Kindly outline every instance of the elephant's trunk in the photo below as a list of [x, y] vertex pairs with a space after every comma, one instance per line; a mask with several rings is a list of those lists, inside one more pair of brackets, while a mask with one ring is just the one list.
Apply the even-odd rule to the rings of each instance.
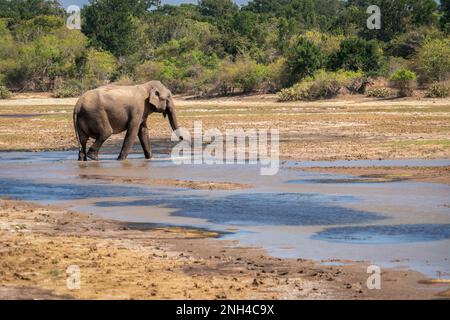
[[[172, 130], [175, 131], [179, 129], [179, 127], [176, 116], [175, 107], [172, 99], [169, 100], [167, 111], [166, 109], [167, 114]], [[183, 138], [180, 134], [179, 137], [182, 141], [183, 139]]]

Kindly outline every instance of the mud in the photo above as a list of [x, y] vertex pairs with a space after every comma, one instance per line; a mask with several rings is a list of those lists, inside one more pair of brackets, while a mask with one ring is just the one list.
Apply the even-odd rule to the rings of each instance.
[[[18, 199], [58, 205], [63, 208], [96, 215], [108, 219], [149, 225], [184, 226], [218, 231], [222, 239], [238, 240], [240, 244], [261, 247], [277, 258], [305, 258], [317, 260], [337, 259], [342, 260], [369, 261], [385, 268], [411, 268], [433, 278], [450, 273], [449, 252], [450, 239], [435, 237], [436, 231], [449, 225], [449, 188], [447, 184], [401, 180], [372, 183], [366, 181], [350, 182], [357, 177], [332, 173], [295, 170], [289, 168], [305, 168], [312, 165], [323, 167], [357, 167], [375, 165], [401, 170], [407, 166], [433, 167], [442, 174], [450, 164], [445, 160], [298, 162], [285, 162], [276, 176], [260, 176], [258, 165], [175, 165], [161, 154], [151, 161], [139, 159], [139, 155], [132, 155], [128, 162], [109, 161], [115, 158], [114, 154], [104, 154], [105, 161], [78, 163], [73, 152], [46, 152], [42, 153], [0, 153], [0, 194]], [[350, 237], [340, 240], [340, 228], [354, 227], [357, 237]], [[231, 185], [235, 186], [252, 185], [251, 189], [226, 189]], [[227, 188], [210, 188], [210, 182]], [[177, 185], [178, 181], [189, 181], [188, 185]], [[420, 226], [419, 238], [415, 226]], [[383, 250], [379, 250], [380, 242], [383, 242]], [[198, 188], [208, 181], [204, 189]]]
[[[268, 256], [260, 249], [253, 247], [233, 247], [229, 241], [220, 241], [209, 238], [211, 234], [203, 234], [197, 230], [188, 229], [156, 228], [137, 230], [122, 223], [100, 219], [48, 206], [41, 206], [8, 200], [0, 200], [0, 236], [3, 244], [0, 253], [0, 298], [5, 299], [184, 299], [385, 299], [408, 299], [433, 298], [448, 288], [448, 284], [420, 284], [425, 278], [416, 272], [401, 270], [384, 270], [383, 275], [384, 279], [383, 290], [370, 290], [364, 285], [367, 277], [365, 263], [356, 263], [346, 266], [322, 266], [312, 261], [300, 259], [278, 259]], [[71, 265], [79, 265], [81, 273], [80, 289], [71, 290], [67, 286], [66, 268]]]
[[187, 180], [167, 179], [159, 179], [137, 178], [127, 177], [113, 176], [91, 175], [80, 175], [80, 179], [85, 179], [106, 181], [114, 183], [127, 184], [149, 185], [154, 186], [169, 186], [179, 188], [183, 188], [203, 190], [236, 190], [252, 188], [254, 186], [244, 184], [220, 182], [191, 181]]

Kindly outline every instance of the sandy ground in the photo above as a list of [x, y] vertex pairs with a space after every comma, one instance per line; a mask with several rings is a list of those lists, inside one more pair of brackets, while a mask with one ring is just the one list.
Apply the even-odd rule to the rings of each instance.
[[[415, 98], [382, 100], [367, 98], [360, 96], [348, 96], [337, 99], [312, 102], [279, 103], [274, 95], [260, 95], [256, 96], [219, 98], [206, 100], [194, 100], [187, 97], [179, 97], [176, 101], [179, 121], [182, 126], [191, 130], [195, 121], [202, 121], [203, 129], [217, 128], [224, 133], [225, 129], [274, 128], [280, 131], [280, 156], [284, 159], [309, 160], [364, 159], [448, 158], [450, 154], [450, 99], [419, 99]], [[0, 150], [61, 150], [72, 149], [77, 147], [72, 121], [72, 112], [76, 99], [54, 99], [44, 95], [28, 94], [19, 96], [9, 100], [0, 100]], [[149, 116], [150, 134], [154, 144], [161, 143], [169, 147], [170, 133], [169, 123], [160, 115], [156, 114]], [[116, 141], [123, 139], [123, 135], [116, 135], [109, 140]]]
[[[8, 200], [0, 200], [0, 298], [5, 299], [67, 299], [71, 298], [92, 299], [379, 299], [429, 299], [447, 295], [450, 284], [429, 282], [416, 272], [405, 270], [382, 270], [382, 290], [369, 290], [366, 285], [367, 275], [367, 263], [359, 262], [343, 266], [321, 266], [315, 261], [279, 259], [268, 256], [260, 249], [239, 247], [232, 242], [213, 239], [217, 235], [213, 232], [180, 228], [155, 227], [150, 228], [105, 220], [52, 207]], [[69, 290], [67, 286], [67, 268], [72, 265], [80, 267], [80, 289]]]
[[106, 181], [114, 183], [136, 184], [156, 186], [167, 186], [179, 188], [184, 188], [200, 190], [235, 190], [252, 188], [252, 185], [236, 183], [224, 182], [193, 181], [191, 180], [167, 179], [156, 179], [128, 177], [115, 176], [93, 175], [80, 175], [80, 178], [85, 179], [97, 180]]

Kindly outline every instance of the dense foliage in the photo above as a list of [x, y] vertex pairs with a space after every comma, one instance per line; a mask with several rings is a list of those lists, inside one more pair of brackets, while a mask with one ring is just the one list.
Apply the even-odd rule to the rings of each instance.
[[[158, 0], [91, 0], [82, 10], [82, 30], [70, 30], [65, 26], [66, 12], [57, 0], [0, 0], [0, 85], [4, 90], [53, 90], [56, 96], [71, 96], [93, 87], [112, 81], [124, 83], [141, 82], [151, 79], [161, 79], [175, 92], [207, 95], [257, 91], [274, 92], [293, 86], [291, 91], [311, 99], [335, 96], [340, 89], [349, 87], [341, 77], [347, 72], [358, 73], [358, 93], [364, 92], [366, 77], [381, 76], [389, 78], [396, 72], [414, 72], [420, 85], [425, 85], [448, 80], [450, 73], [450, 0], [442, 0], [439, 5], [433, 0], [253, 0], [241, 7], [230, 0], [199, 0], [198, 4], [164, 5]], [[366, 25], [368, 5], [379, 5], [382, 15], [381, 30], [369, 30]], [[391, 79], [403, 93], [407, 93], [401, 83], [410, 85], [412, 81]]]

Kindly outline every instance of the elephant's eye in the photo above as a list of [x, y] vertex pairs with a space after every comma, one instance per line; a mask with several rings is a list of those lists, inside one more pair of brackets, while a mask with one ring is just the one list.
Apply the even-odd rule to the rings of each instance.
[[156, 96], [160, 97], [160, 95], [159, 91], [155, 91]]

